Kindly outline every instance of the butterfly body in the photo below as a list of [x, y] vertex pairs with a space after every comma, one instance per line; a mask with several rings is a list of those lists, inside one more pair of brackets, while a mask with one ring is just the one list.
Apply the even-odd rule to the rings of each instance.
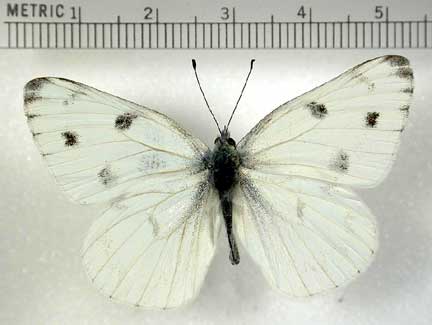
[[236, 142], [228, 135], [230, 134], [225, 128], [221, 135], [215, 139], [215, 147], [209, 156], [207, 165], [210, 172], [210, 182], [214, 187], [218, 193], [227, 232], [227, 234], [230, 246], [230, 259], [232, 264], [234, 265], [239, 263], [240, 259], [237, 246], [234, 235], [232, 231], [232, 203], [234, 190], [239, 181], [239, 170], [241, 163], [241, 158], [239, 153], [236, 148]]

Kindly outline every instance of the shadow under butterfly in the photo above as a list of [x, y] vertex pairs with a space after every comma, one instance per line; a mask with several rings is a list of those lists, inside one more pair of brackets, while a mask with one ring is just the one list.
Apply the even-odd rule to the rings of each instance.
[[83, 245], [83, 263], [90, 279], [102, 293], [117, 301], [147, 308], [173, 308], [186, 304], [198, 294], [215, 251], [217, 239], [223, 218], [230, 247], [230, 262], [235, 265], [241, 262], [237, 240], [260, 267], [268, 282], [275, 288], [293, 297], [310, 296], [347, 283], [369, 266], [378, 247], [378, 238], [375, 217], [350, 187], [365, 188], [374, 187], [384, 179], [393, 164], [408, 113], [413, 91], [413, 73], [406, 58], [395, 55], [387, 55], [364, 62], [326, 83], [280, 106], [259, 122], [238, 144], [229, 135], [229, 125], [244, 91], [253, 66], [253, 59], [243, 88], [226, 126], [221, 129], [211, 110], [198, 78], [194, 59], [193, 68], [205, 102], [216, 123], [219, 133], [212, 150], [165, 115], [74, 81], [50, 77], [33, 79], [25, 85], [24, 96], [25, 111], [34, 140], [56, 181], [71, 200], [82, 204], [109, 203], [109, 207], [92, 225]]

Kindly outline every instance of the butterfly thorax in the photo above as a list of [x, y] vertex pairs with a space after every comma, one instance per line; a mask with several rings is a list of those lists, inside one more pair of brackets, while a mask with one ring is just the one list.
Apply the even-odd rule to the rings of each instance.
[[228, 138], [222, 137], [217, 138], [215, 141], [215, 147], [209, 158], [210, 181], [221, 195], [223, 193], [227, 194], [233, 190], [238, 181], [238, 175], [240, 163], [240, 157], [235, 145], [234, 139]]

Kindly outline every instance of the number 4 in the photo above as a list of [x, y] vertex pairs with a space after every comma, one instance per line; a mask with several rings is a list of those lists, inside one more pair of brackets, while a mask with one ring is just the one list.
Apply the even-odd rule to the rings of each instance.
[[306, 15], [304, 6], [301, 6], [298, 11], [297, 14], [297, 16], [299, 16], [303, 18], [305, 18]]

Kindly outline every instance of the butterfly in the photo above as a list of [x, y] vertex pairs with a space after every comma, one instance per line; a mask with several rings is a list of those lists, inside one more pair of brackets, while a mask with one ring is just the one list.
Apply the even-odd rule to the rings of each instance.
[[[185, 304], [197, 296], [215, 252], [219, 231], [225, 228], [230, 248], [230, 260], [233, 265], [240, 263], [239, 243], [257, 264], [272, 287], [294, 297], [310, 296], [348, 283], [369, 266], [378, 247], [378, 235], [375, 217], [351, 188], [371, 188], [380, 183], [387, 175], [394, 161], [408, 114], [413, 93], [413, 72], [406, 58], [394, 54], [371, 59], [354, 67], [332, 80], [280, 106], [265, 117], [238, 143], [230, 137], [229, 124], [221, 130], [215, 118], [219, 133], [212, 149], [178, 125], [175, 121], [158, 112], [71, 80], [49, 77], [33, 79], [26, 84], [24, 92], [25, 113], [35, 142], [57, 183], [72, 201], [82, 204], [107, 203], [108, 207], [92, 225], [85, 240], [82, 251], [84, 268], [94, 285], [105, 295], [117, 301], [147, 308], [175, 308]], [[231, 116], [230, 122], [252, 71], [253, 60], [242, 91]], [[197, 81], [208, 108], [214, 117], [200, 84], [193, 60]]]

